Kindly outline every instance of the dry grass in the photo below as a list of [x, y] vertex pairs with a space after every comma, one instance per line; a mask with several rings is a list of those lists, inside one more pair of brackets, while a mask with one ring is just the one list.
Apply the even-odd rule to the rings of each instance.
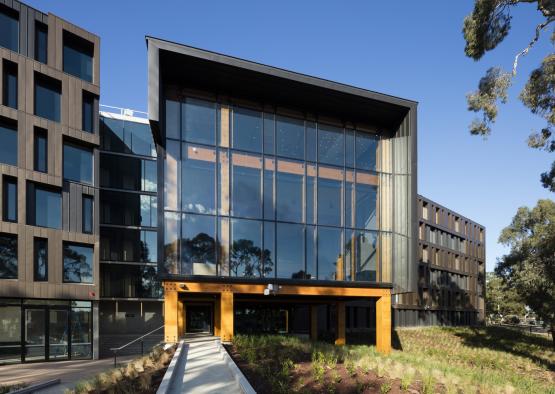
[[101, 373], [91, 379], [77, 383], [74, 390], [66, 390], [66, 394], [81, 394], [114, 393], [128, 394], [137, 393], [148, 393], [155, 392], [157, 387], [153, 387], [153, 378], [160, 374], [167, 366], [175, 350], [175, 346], [165, 351], [161, 346], [157, 346], [146, 356], [135, 359], [124, 366]]

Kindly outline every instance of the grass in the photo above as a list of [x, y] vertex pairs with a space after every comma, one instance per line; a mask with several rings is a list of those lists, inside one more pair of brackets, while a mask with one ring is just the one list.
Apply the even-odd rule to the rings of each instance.
[[21, 383], [17, 383], [19, 384], [8, 385], [4, 385], [0, 384], [0, 394], [5, 394], [27, 387], [27, 384]]
[[73, 390], [66, 390], [65, 394], [114, 393], [126, 394], [139, 393], [155, 393], [159, 382], [156, 381], [167, 367], [175, 350], [175, 347], [165, 350], [160, 346], [156, 346], [148, 355], [138, 358], [119, 368], [115, 368], [111, 370], [101, 373], [88, 380], [78, 382]]
[[500, 327], [468, 328], [434, 328], [402, 329], [395, 331], [400, 350], [394, 350], [388, 357], [377, 353], [375, 347], [362, 345], [338, 347], [329, 344], [304, 340], [295, 337], [277, 336], [236, 336], [233, 343], [236, 352], [267, 384], [268, 392], [278, 393], [319, 391], [321, 387], [327, 392], [337, 391], [350, 392], [349, 387], [353, 387], [352, 392], [362, 392], [375, 382], [373, 391], [382, 392], [415, 390], [421, 393], [544, 393], [555, 394], [555, 352], [549, 339]]

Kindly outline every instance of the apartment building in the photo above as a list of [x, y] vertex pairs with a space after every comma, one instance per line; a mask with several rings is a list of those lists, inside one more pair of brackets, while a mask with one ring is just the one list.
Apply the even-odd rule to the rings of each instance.
[[98, 37], [52, 14], [45, 14], [14, 0], [1, 0], [0, 5], [0, 89], [2, 93], [0, 115], [0, 363], [91, 358], [97, 354], [99, 281], [98, 165], [99, 125], [98, 120], [100, 41]]

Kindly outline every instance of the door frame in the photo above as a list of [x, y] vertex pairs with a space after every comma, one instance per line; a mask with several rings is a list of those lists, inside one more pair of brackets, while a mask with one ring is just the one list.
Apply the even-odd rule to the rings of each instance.
[[[24, 363], [50, 362], [61, 361], [66, 361], [71, 359], [71, 310], [70, 306], [59, 305], [23, 304], [21, 307], [21, 362]], [[25, 357], [27, 345], [26, 336], [26, 310], [42, 310], [44, 314], [44, 358], [36, 360], [26, 360]], [[50, 359], [50, 310], [59, 310], [67, 312], [67, 322], [66, 320], [67, 328], [67, 358], [58, 358]]]
[[[211, 335], [214, 335], [214, 324], [215, 320], [214, 311], [214, 302], [189, 302], [184, 304], [184, 334], [191, 333], [195, 333], [190, 331], [189, 332], [189, 328], [190, 320], [188, 315], [191, 307], [205, 307], [210, 309], [209, 315], [210, 319], [210, 329], [208, 333]], [[199, 333], [205, 333], [203, 332], [196, 332]]]

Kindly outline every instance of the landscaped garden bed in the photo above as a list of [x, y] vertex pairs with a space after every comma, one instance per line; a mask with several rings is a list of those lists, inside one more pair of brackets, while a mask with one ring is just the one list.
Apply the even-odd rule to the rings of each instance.
[[155, 394], [161, 382], [165, 372], [176, 349], [176, 345], [165, 349], [160, 346], [156, 346], [148, 355], [138, 358], [119, 368], [115, 368], [106, 372], [101, 373], [89, 380], [77, 383], [76, 388], [65, 393], [67, 394], [103, 394], [120, 393]]
[[373, 346], [350, 346], [338, 347], [331, 344], [310, 341], [288, 336], [245, 336], [237, 335], [228, 350], [251, 384], [258, 393], [436, 393], [555, 393], [555, 353], [548, 339], [500, 328], [424, 328], [396, 330], [400, 350], [395, 350], [388, 356], [379, 355]]

